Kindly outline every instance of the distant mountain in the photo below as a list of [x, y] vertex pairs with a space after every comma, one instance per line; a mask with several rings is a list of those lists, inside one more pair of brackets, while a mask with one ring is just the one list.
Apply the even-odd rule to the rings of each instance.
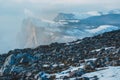
[[119, 20], [120, 22], [120, 15], [118, 14], [108, 14], [106, 15], [90, 17], [85, 19], [79, 20], [73, 19], [72, 21], [72, 18], [57, 22], [45, 20], [33, 18], [29, 18], [24, 20], [23, 23], [23, 27], [21, 31], [18, 35], [19, 36], [18, 39], [20, 46], [20, 47], [25, 48], [29, 47], [29, 48], [33, 47], [37, 47], [39, 45], [49, 44], [53, 42], [68, 42], [79, 39], [86, 37], [92, 36], [98, 34], [105, 33], [103, 32], [108, 32], [114, 30], [118, 30], [120, 25]]
[[[21, 48], [25, 48], [30, 47], [28, 48], [37, 47], [39, 45], [44, 45], [49, 44], [55, 42], [60, 42], [60, 43], [73, 41], [74, 40], [81, 39], [85, 37], [89, 37], [94, 35], [115, 30], [118, 30], [120, 27], [120, 22], [119, 24], [120, 18], [120, 14], [118, 14], [119, 10], [114, 10], [112, 11], [104, 12], [92, 11], [84, 13], [85, 16], [83, 16], [83, 13], [79, 14], [75, 13], [60, 13], [55, 17], [53, 21], [43, 19], [31, 18], [33, 17], [29, 18], [23, 20], [23, 26], [21, 31], [18, 35], [19, 37], [17, 38]], [[80, 20], [80, 16], [85, 18], [81, 18]], [[86, 19], [85, 17], [86, 15]]]
[[116, 10], [112, 10], [107, 13], [111, 14], [120, 14], [120, 9], [114, 9]]
[[101, 16], [105, 15], [116, 14], [120, 14], [120, 10], [118, 9], [114, 9], [116, 10], [104, 11], [103, 12], [97, 11], [91, 11], [79, 13], [75, 12], [71, 13], [58, 13], [56, 17], [55, 16], [54, 21], [59, 22], [59, 21], [70, 20], [78, 20], [85, 19], [91, 17]]
[[80, 23], [77, 23], [80, 25], [93, 26], [105, 25], [109, 25], [120, 26], [120, 22], [119, 24], [120, 18], [120, 14], [106, 14], [108, 15], [96, 16], [91, 17], [81, 20]]
[[108, 12], [109, 13], [102, 13], [98, 15], [93, 16], [93, 15], [89, 17], [85, 18], [79, 19], [80, 18], [75, 16], [77, 15], [74, 14], [74, 18], [68, 19], [64, 19], [66, 20], [62, 19], [60, 22], [60, 20], [56, 23], [60, 23], [64, 25], [62, 26], [71, 27], [78, 27], [82, 29], [85, 28], [89, 28], [94, 27], [95, 28], [102, 25], [109, 25], [118, 26], [119, 28], [120, 24], [119, 22], [120, 20], [120, 14], [116, 13], [118, 12], [114, 13], [116, 12], [112, 13]]
[[95, 11], [88, 11], [90, 12], [77, 13], [72, 13], [74, 14], [76, 19], [81, 19], [79, 20], [83, 19], [94, 16], [100, 16], [105, 14], [103, 12]]
[[59, 13], [54, 19], [54, 21], [58, 22], [59, 21], [67, 20], [71, 20], [75, 19], [75, 15], [71, 13]]
[[54, 19], [55, 22], [57, 22], [69, 20], [78, 20], [83, 19], [94, 16], [100, 16], [104, 14], [102, 12], [94, 11], [89, 11], [91, 12], [79, 13], [58, 13], [56, 17]]

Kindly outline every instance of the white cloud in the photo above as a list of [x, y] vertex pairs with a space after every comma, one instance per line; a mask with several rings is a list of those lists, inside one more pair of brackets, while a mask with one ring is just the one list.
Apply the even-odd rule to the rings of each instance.
[[34, 16], [34, 13], [30, 10], [26, 8], [25, 7], [24, 12], [25, 16], [31, 17], [29, 16]]
[[112, 4], [120, 2], [119, 0], [98, 0], [100, 1], [96, 0], [12, 0], [12, 2], [22, 3], [26, 2], [35, 3], [52, 3], [59, 4], [63, 3], [70, 4], [68, 3], [75, 4], [88, 4], [101, 3], [114, 3]]
[[12, 2], [19, 3], [27, 3], [25, 2], [30, 3], [43, 3], [51, 1], [49, 0], [12, 0]]

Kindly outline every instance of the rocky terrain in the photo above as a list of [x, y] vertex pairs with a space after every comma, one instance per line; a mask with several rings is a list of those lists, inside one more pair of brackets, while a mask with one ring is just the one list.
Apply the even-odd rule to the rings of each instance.
[[0, 80], [99, 80], [99, 75], [97, 76], [93, 76], [91, 77], [83, 75], [90, 72], [100, 71], [98, 70], [106, 69], [103, 67], [116, 66], [120, 66], [120, 30], [116, 30], [116, 31], [109, 32], [92, 37], [88, 37], [71, 42], [65, 43], [53, 43], [49, 45], [42, 45], [38, 47], [33, 49], [29, 48], [23, 49], [17, 49], [9, 51], [7, 54], [1, 54], [0, 57]]

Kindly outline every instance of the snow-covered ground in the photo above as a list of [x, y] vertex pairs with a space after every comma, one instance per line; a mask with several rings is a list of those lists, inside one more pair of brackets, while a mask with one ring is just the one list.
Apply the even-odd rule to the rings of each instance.
[[84, 67], [84, 65], [82, 65], [78, 67], [73, 67], [71, 66], [70, 68], [59, 73], [54, 74], [56, 75], [56, 79], [59, 79], [64, 77], [67, 76], [69, 77], [70, 76], [70, 72], [73, 72]]
[[[93, 79], [96, 75], [96, 78], [98, 78], [98, 80], [120, 80], [120, 66], [114, 67], [111, 66], [107, 67], [99, 68], [97, 69], [98, 71], [87, 73], [81, 76], [82, 77], [87, 77], [91, 80], [95, 80]], [[54, 74], [56, 75], [56, 79], [58, 80], [64, 77], [64, 76], [68, 76], [69, 77], [70, 76], [70, 72], [72, 72], [81, 68], [83, 68], [83, 66], [79, 66], [81, 67], [72, 67], [66, 70], [59, 73]], [[71, 80], [75, 80], [75, 78], [68, 78]]]
[[98, 34], [111, 31], [116, 30], [118, 30], [120, 28], [115, 26], [109, 25], [102, 25], [98, 27], [93, 29], [85, 30], [91, 33], [98, 33]]
[[84, 74], [82, 77], [91, 77], [91, 79], [89, 80], [93, 80], [92, 77], [97, 76], [98, 78], [98, 80], [120, 80], [120, 66], [116, 67], [107, 67], [104, 69], [103, 67], [103, 70], [98, 71]]

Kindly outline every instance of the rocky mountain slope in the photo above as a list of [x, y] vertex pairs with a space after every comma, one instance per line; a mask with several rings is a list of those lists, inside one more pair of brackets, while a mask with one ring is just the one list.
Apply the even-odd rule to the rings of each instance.
[[[118, 30], [114, 31], [105, 33], [92, 37], [88, 37], [71, 42], [65, 43], [53, 43], [49, 45], [42, 45], [38, 47], [33, 49], [29, 48], [23, 49], [17, 49], [10, 51], [6, 54], [0, 55], [0, 79], [3, 80], [48, 80], [97, 80], [102, 77], [98, 76], [100, 75], [92, 75], [92, 73], [90, 77], [87, 73], [86, 75], [86, 73], [104, 70], [106, 70], [107, 67], [112, 66], [120, 66], [120, 30]], [[118, 75], [114, 73], [113, 77]], [[116, 69], [120, 69], [118, 68], [113, 68], [113, 70]], [[107, 70], [111, 70], [111, 67], [110, 69]]]

